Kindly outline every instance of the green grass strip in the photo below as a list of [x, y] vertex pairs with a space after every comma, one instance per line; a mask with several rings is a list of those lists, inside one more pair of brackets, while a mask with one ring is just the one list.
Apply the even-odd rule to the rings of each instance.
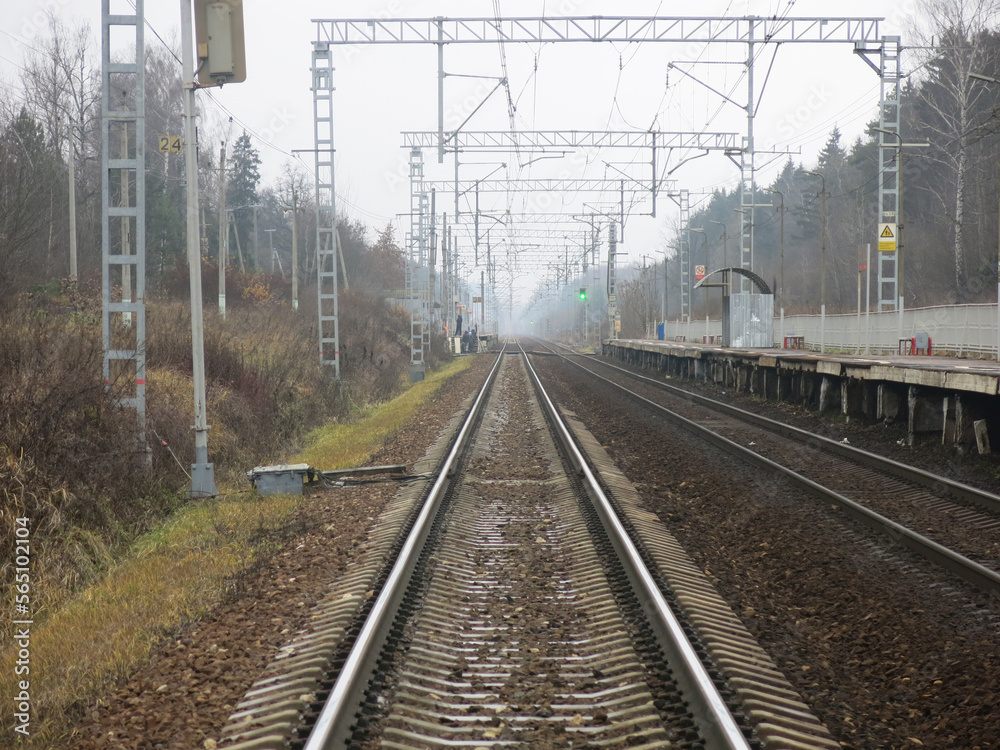
[[473, 361], [473, 357], [461, 357], [454, 360], [422, 381], [414, 384], [394, 400], [362, 411], [356, 420], [349, 423], [332, 424], [316, 429], [306, 437], [306, 447], [296, 460], [300, 463], [306, 463], [320, 470], [334, 470], [364, 465], [372, 454], [382, 447], [422, 405], [435, 394], [444, 381], [467, 369]]

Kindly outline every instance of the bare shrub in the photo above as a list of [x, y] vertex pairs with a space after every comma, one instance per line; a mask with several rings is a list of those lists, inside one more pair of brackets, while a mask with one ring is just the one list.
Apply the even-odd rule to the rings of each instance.
[[[274, 303], [230, 310], [225, 319], [210, 312], [206, 314], [204, 338], [209, 421], [213, 426], [209, 434], [211, 458], [218, 467], [233, 476], [252, 467], [260, 459], [272, 460], [290, 450], [303, 433], [334, 413], [337, 406], [337, 392], [331, 377], [319, 365], [314, 321]], [[184, 304], [169, 304], [151, 308], [148, 343], [148, 361], [153, 372], [190, 373], [191, 369], [190, 313]], [[159, 435], [172, 444], [182, 464], [194, 460], [189, 427], [177, 435], [180, 423], [175, 416], [178, 382], [161, 375], [165, 388], [158, 388], [155, 376], [150, 387], [150, 421]], [[187, 413], [193, 408], [189, 399]]]
[[[135, 413], [116, 406], [116, 384], [104, 385], [102, 374], [102, 351], [99, 329], [88, 317], [54, 314], [23, 303], [0, 321], [0, 366], [5, 383], [0, 396], [0, 556], [3, 582], [9, 579], [14, 519], [28, 517], [33, 541], [33, 558], [46, 553], [49, 542], [71, 537], [70, 529], [97, 530], [108, 544], [114, 544], [144, 526], [150, 516], [160, 514], [170, 503], [146, 465]], [[88, 548], [101, 558], [100, 545], [75, 545], [76, 555], [86, 557]], [[66, 573], [70, 581], [78, 575]]]
[[389, 399], [398, 392], [408, 375], [409, 361], [409, 317], [402, 309], [388, 305], [380, 296], [353, 288], [340, 294], [340, 345], [342, 376], [347, 383], [351, 400], [358, 406]]

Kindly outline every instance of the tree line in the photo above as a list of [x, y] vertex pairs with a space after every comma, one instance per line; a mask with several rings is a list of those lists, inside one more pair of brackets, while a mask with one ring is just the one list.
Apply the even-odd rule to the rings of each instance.
[[[0, 294], [5, 298], [36, 287], [52, 287], [70, 274], [70, 178], [75, 195], [79, 284], [99, 287], [101, 270], [101, 79], [99, 48], [87, 26], [70, 27], [51, 15], [46, 37], [33, 42], [16, 81], [0, 83]], [[308, 281], [315, 273], [315, 222], [311, 173], [298, 160], [286, 158], [276, 179], [266, 185], [260, 176], [261, 158], [255, 135], [237, 130], [231, 118], [220, 114], [200, 96], [199, 155], [201, 250], [206, 266], [206, 299], [211, 297], [211, 267], [218, 262], [220, 237], [227, 231], [230, 263], [250, 275], [268, 276], [272, 293], [287, 295], [290, 284], [293, 206], [297, 206], [300, 281]], [[147, 45], [145, 56], [146, 267], [148, 295], [185, 295], [187, 286], [184, 153], [161, 153], [159, 137], [183, 134], [182, 72], [177, 52], [162, 45]], [[340, 229], [345, 271], [353, 282], [397, 290], [403, 285], [399, 252], [389, 226], [374, 239], [360, 222], [343, 221]], [[221, 217], [220, 180], [225, 178], [226, 217]], [[226, 152], [224, 175], [220, 170], [223, 148]]]
[[[998, 5], [990, 0], [929, 0], [920, 3], [920, 26], [910, 30], [911, 44], [903, 46], [910, 74], [901, 88], [900, 137], [904, 144], [925, 143], [929, 145], [887, 149], [887, 160], [898, 160], [902, 206], [899, 229], [900, 289], [907, 307], [943, 304], [996, 302], [1000, 221], [1000, 84], [976, 78], [971, 73], [1000, 79], [1000, 34], [996, 29]], [[847, 312], [856, 308], [858, 277], [871, 243], [871, 303], [877, 307], [878, 190], [886, 175], [880, 165], [878, 119], [871, 120], [864, 135], [845, 145], [838, 127], [833, 128], [813, 167], [789, 160], [771, 184], [754, 186], [754, 203], [773, 206], [754, 210], [754, 268], [776, 292], [776, 301], [789, 313], [818, 312], [821, 292], [824, 198], [826, 203], [826, 303], [828, 312]], [[709, 270], [739, 263], [741, 223], [739, 186], [714, 192], [704, 205], [692, 212], [690, 242], [692, 265], [705, 264]], [[671, 317], [680, 313], [679, 260], [675, 251], [668, 265], [668, 301]], [[719, 312], [718, 295], [698, 291], [691, 295], [694, 316]], [[900, 141], [888, 134], [884, 141], [892, 146]], [[784, 264], [780, 237], [784, 219]]]

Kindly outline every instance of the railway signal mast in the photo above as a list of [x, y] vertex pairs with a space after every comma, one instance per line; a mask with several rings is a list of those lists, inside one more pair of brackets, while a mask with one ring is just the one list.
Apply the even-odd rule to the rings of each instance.
[[[231, 0], [224, 2], [209, 2], [202, 0], [193, 0], [181, 0], [182, 55], [185, 125], [184, 151], [186, 164], [187, 230], [187, 244], [192, 312], [192, 343], [195, 423], [195, 461], [192, 465], [190, 498], [207, 497], [217, 494], [214, 478], [214, 465], [208, 461], [207, 436], [208, 431], [207, 416], [199, 236], [199, 205], [198, 190], [195, 88], [242, 82], [246, 77], [243, 29], [242, 2]], [[198, 61], [196, 79], [195, 57]]]

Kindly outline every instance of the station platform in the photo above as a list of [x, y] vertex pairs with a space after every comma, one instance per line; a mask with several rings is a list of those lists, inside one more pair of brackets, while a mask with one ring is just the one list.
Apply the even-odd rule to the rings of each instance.
[[601, 342], [604, 356], [680, 378], [708, 381], [771, 400], [793, 402], [822, 412], [838, 408], [845, 416], [872, 421], [906, 421], [910, 441], [920, 434], [940, 433], [943, 443], [989, 452], [989, 435], [1000, 441], [1000, 362], [943, 356], [822, 353], [801, 349], [727, 348], [717, 344], [641, 339], [608, 339]]

